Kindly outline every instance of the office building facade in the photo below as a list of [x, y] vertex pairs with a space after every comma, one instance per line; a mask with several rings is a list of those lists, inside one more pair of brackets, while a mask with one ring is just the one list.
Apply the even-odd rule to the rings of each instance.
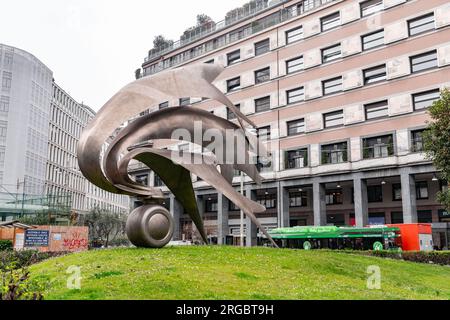
[[4, 192], [14, 194], [22, 193], [39, 195], [44, 193], [46, 177], [46, 164], [48, 149], [49, 117], [53, 75], [51, 70], [30, 53], [7, 45], [0, 44], [0, 75], [1, 79], [0, 94], [0, 184]]
[[96, 206], [116, 212], [129, 213], [129, 197], [106, 193], [90, 184], [82, 175], [78, 168], [76, 153], [77, 144], [82, 131], [95, 114], [93, 110], [77, 102], [53, 81], [53, 72], [32, 54], [17, 48], [0, 44], [0, 216], [0, 220], [10, 220], [21, 215], [47, 211], [50, 213], [58, 211], [84, 213]]
[[[272, 160], [259, 166], [265, 181], [260, 187], [245, 179], [246, 195], [267, 207], [267, 212], [259, 217], [265, 227], [270, 228], [309, 225], [350, 225], [361, 226], [397, 223], [433, 223], [435, 246], [448, 249], [450, 216], [436, 200], [436, 192], [447, 189], [448, 183], [441, 180], [439, 174], [423, 153], [422, 134], [428, 120], [427, 108], [440, 97], [440, 90], [450, 86], [450, 4], [445, 0], [394, 0], [257, 1], [254, 10], [243, 9], [230, 12], [224, 21], [213, 24], [160, 50], [151, 50], [142, 67], [144, 77], [172, 68], [197, 63], [215, 63], [225, 65], [225, 71], [213, 83], [257, 125], [259, 130], [271, 136], [267, 147], [273, 152]], [[240, 216], [239, 209], [203, 182], [193, 180], [209, 234], [223, 244], [235, 235], [234, 244], [238, 241]], [[212, 112], [218, 116], [234, 120], [225, 107], [212, 100], [193, 99], [189, 101], [163, 101], [160, 107], [187, 105]], [[176, 238], [187, 236], [191, 222], [173, 198], [168, 195], [171, 210], [178, 224]], [[139, 166], [133, 169], [136, 180], [152, 185], [161, 185], [159, 179]], [[257, 229], [247, 220], [245, 231], [247, 245], [256, 245]], [[234, 183], [238, 190], [240, 178], [236, 176]]]
[[49, 149], [47, 167], [47, 177], [46, 190], [47, 194], [53, 196], [60, 201], [65, 198], [70, 204], [71, 211], [78, 214], [83, 214], [96, 207], [117, 213], [129, 213], [129, 197], [120, 195], [112, 194], [99, 189], [86, 180], [79, 169], [77, 158], [77, 145], [83, 130], [87, 125], [95, 116], [95, 111], [81, 103], [74, 100], [71, 96], [55, 83], [53, 83], [53, 92], [51, 106], [49, 140]]

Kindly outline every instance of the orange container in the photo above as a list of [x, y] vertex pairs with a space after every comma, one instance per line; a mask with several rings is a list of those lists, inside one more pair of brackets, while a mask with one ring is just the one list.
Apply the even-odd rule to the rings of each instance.
[[433, 251], [432, 232], [432, 224], [395, 224], [393, 225], [389, 225], [389, 227], [395, 227], [399, 228], [401, 232], [402, 250], [405, 251]]

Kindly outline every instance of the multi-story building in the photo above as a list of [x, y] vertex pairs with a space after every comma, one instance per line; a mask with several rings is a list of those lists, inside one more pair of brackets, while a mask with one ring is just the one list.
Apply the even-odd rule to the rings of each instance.
[[[276, 1], [270, 3], [260, 0], [254, 9], [237, 9], [228, 14], [226, 20], [197, 30], [164, 49], [150, 51], [142, 67], [144, 77], [163, 70], [196, 63], [218, 63], [227, 67], [214, 84], [264, 131], [270, 135], [269, 147], [273, 153], [273, 161], [260, 167], [265, 181], [260, 188], [245, 179], [246, 194], [267, 207], [267, 212], [258, 217], [267, 228], [309, 225], [358, 225], [401, 223], [433, 223], [435, 246], [448, 248], [450, 215], [436, 201], [436, 192], [448, 187], [423, 152], [422, 133], [429, 119], [427, 108], [440, 97], [440, 89], [450, 86], [450, 5], [447, 0], [336, 0]], [[194, 184], [210, 235], [218, 236], [218, 243], [224, 243], [226, 236], [239, 234], [239, 210], [201, 180]], [[213, 112], [218, 116], [232, 120], [232, 116], [225, 107], [211, 100], [184, 101], [161, 102], [161, 107], [191, 104], [195, 107]], [[181, 237], [190, 220], [171, 196], [170, 207], [179, 225], [176, 237]], [[151, 185], [160, 185], [158, 181], [140, 168], [136, 168], [135, 179]], [[246, 221], [247, 245], [256, 244], [257, 229]], [[237, 176], [234, 182], [238, 189], [240, 180]]]
[[82, 131], [87, 124], [95, 115], [94, 111], [74, 100], [54, 82], [52, 71], [31, 54], [20, 49], [0, 44], [0, 214], [0, 220], [8, 220], [20, 215], [46, 211], [52, 212], [59, 208], [65, 211], [71, 210], [80, 213], [88, 211], [95, 205], [118, 212], [129, 212], [129, 198], [107, 193], [93, 187], [79, 172], [76, 156], [76, 147]]
[[60, 195], [69, 195], [67, 199], [73, 212], [80, 214], [90, 211], [93, 207], [99, 207], [103, 209], [107, 209], [113, 212], [122, 212], [127, 213], [129, 210], [129, 197], [109, 193], [99, 189], [85, 179], [79, 169], [77, 158], [77, 145], [83, 130], [95, 115], [95, 111], [81, 103], [76, 102], [74, 99], [55, 83], [53, 83], [53, 97], [51, 105], [51, 112], [49, 142], [49, 149], [47, 167], [47, 194], [54, 195], [56, 199], [66, 199]]
[[48, 138], [50, 101], [52, 93], [52, 71], [30, 53], [0, 43], [0, 75], [1, 79], [0, 92], [0, 184], [4, 192], [15, 194], [23, 193], [39, 195], [43, 194], [46, 177], [46, 164], [48, 148], [47, 144]]

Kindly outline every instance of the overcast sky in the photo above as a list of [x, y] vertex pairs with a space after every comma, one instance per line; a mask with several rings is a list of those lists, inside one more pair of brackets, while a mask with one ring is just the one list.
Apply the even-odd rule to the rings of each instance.
[[209, 14], [215, 21], [223, 20], [227, 11], [244, 4], [247, 0], [193, 0], [189, 1], [121, 0], [13, 0], [1, 2], [0, 43], [18, 47], [32, 53], [53, 71], [56, 82], [79, 102], [83, 102], [98, 111], [115, 92], [128, 83], [134, 80], [134, 71], [142, 64], [155, 36], [161, 34], [176, 41], [184, 30], [196, 24], [196, 14], [201, 13]]

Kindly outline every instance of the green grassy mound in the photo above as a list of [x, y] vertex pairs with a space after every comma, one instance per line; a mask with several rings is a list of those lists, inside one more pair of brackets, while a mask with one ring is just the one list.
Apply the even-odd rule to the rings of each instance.
[[[245, 249], [229, 247], [173, 247], [160, 250], [130, 249], [123, 249], [96, 251], [56, 258], [31, 267], [31, 273], [34, 278], [50, 284], [44, 298], [51, 299], [77, 300], [84, 299], [118, 300], [167, 299], [171, 300], [188, 299], [264, 300], [271, 299], [450, 299], [450, 267], [429, 265], [326, 251], [303, 251], [281, 250], [263, 248]], [[72, 266], [81, 266], [81, 290], [67, 290], [67, 269]], [[368, 275], [367, 270], [369, 266], [379, 266], [382, 275], [381, 290], [368, 290], [367, 285]]]

